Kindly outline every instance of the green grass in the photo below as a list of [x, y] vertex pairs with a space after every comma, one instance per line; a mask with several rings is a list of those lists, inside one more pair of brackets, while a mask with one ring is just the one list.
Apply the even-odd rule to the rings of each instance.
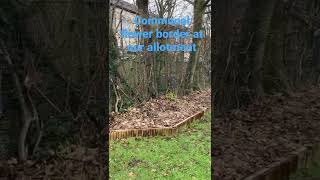
[[310, 168], [304, 169], [303, 169], [299, 171], [293, 176], [292, 176], [290, 180], [320, 180], [320, 162], [316, 162], [318, 163], [314, 163]]
[[211, 176], [211, 158], [210, 154], [211, 150], [211, 130], [210, 126], [211, 122], [210, 115], [208, 112], [202, 120], [198, 120], [191, 124], [190, 127], [186, 127], [175, 136], [161, 137], [137, 138], [132, 138], [110, 142], [109, 173], [110, 179], [121, 180], [137, 179], [138, 180], [169, 179], [186, 180], [190, 179], [203, 180], [209, 180]]

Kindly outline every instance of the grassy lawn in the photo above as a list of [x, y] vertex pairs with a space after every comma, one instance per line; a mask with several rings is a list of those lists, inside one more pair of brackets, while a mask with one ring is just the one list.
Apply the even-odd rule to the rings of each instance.
[[303, 169], [296, 173], [290, 180], [320, 180], [320, 162], [316, 162], [318, 163], [314, 163], [311, 167], [307, 169]]
[[190, 179], [203, 180], [209, 180], [211, 176], [211, 159], [210, 155], [211, 137], [211, 122], [210, 115], [208, 112], [202, 120], [197, 120], [187, 128], [186, 127], [179, 133], [175, 136], [166, 137], [132, 138], [123, 140], [113, 141], [110, 142], [110, 157], [109, 161], [110, 165], [109, 173], [110, 179], [121, 180], [135, 179], [140, 180], [167, 179], [181, 179], [186, 180]]

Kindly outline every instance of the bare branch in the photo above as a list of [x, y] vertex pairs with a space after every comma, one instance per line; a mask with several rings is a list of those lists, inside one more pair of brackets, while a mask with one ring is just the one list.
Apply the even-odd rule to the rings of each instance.
[[183, 0], [185, 1], [192, 5], [194, 5], [194, 2], [190, 0]]
[[204, 6], [208, 6], [208, 3], [212, 0], [207, 0], [204, 4]]
[[[210, 0], [206, 0], [204, 4], [205, 7], [208, 7], [212, 5], [208, 3], [212, 1]], [[190, 3], [188, 4], [194, 5], [194, 1], [190, 0], [185, 0], [183, 1]], [[209, 4], [209, 5], [208, 6], [208, 4]]]

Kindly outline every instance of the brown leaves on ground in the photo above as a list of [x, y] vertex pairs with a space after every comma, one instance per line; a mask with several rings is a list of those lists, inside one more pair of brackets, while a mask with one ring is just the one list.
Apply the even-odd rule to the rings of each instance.
[[87, 148], [79, 146], [72, 145], [61, 150], [48, 159], [39, 161], [31, 161], [29, 160], [24, 163], [18, 163], [16, 159], [11, 159], [7, 161], [0, 161], [0, 179], [4, 177], [10, 179], [66, 179], [75, 180], [86, 179], [90, 180], [103, 179], [103, 171], [107, 168], [105, 164], [101, 162], [101, 152], [99, 152], [97, 148]]
[[216, 180], [240, 179], [253, 173], [261, 168], [265, 167], [278, 160], [286, 157], [289, 153], [294, 151], [303, 146], [308, 146], [320, 141], [320, 88], [313, 88], [295, 93], [290, 96], [276, 95], [272, 96], [268, 96], [261, 100], [254, 102], [245, 109], [235, 110], [226, 114], [224, 117], [214, 118], [213, 131], [214, 176]]
[[211, 103], [211, 91], [198, 91], [186, 96], [179, 97], [175, 100], [171, 100], [163, 96], [156, 99], [152, 99], [149, 101], [137, 107], [130, 108], [127, 112], [114, 115], [110, 121], [110, 129], [131, 129], [150, 128], [154, 128], [167, 127], [172, 126], [182, 121], [195, 113], [210, 107]]

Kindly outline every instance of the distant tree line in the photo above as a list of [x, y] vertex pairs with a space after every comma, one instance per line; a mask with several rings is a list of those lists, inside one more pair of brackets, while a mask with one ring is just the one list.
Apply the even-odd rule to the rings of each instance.
[[[186, 1], [193, 9], [193, 21], [191, 32], [202, 31], [206, 38], [200, 40], [195, 38], [191, 40], [196, 46], [197, 52], [191, 52], [187, 58], [183, 52], [167, 53], [169, 52], [155, 52], [157, 53], [148, 52], [125, 54], [123, 49], [123, 44], [117, 42], [114, 29], [110, 29], [110, 36], [112, 39], [110, 42], [110, 60], [109, 67], [110, 71], [109, 82], [110, 95], [109, 108], [110, 113], [113, 111], [118, 112], [136, 104], [140, 103], [151, 98], [157, 97], [166, 93], [187, 94], [195, 90], [211, 88], [211, 26], [211, 16], [207, 14], [210, 9], [210, 1], [199, 0], [197, 1]], [[178, 0], [169, 1], [155, 0], [156, 11], [151, 14], [148, 8], [150, 4], [150, 0], [137, 0], [135, 4], [138, 10], [138, 15], [143, 18], [147, 18], [155, 16], [159, 18], [173, 18], [174, 13], [179, 7]], [[142, 25], [138, 31], [152, 31], [151, 25]], [[155, 40], [151, 38], [149, 39], [142, 39], [140, 43], [146, 45], [151, 43]], [[114, 9], [110, 14], [112, 23], [116, 23], [114, 19]], [[159, 38], [160, 44], [168, 43], [169, 40]], [[171, 28], [166, 25], [159, 28]], [[120, 27], [122, 25], [115, 25]]]

